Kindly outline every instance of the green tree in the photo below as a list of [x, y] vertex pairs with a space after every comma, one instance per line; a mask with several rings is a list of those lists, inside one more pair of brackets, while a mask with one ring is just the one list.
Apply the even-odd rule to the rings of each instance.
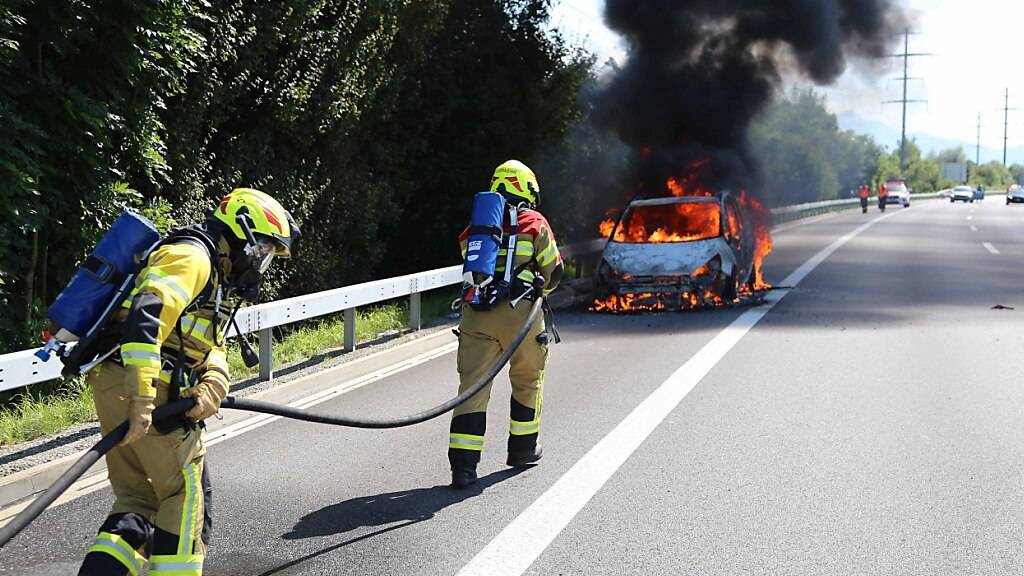
[[158, 178], [167, 173], [160, 133], [164, 129], [157, 114], [166, 96], [180, 89], [180, 83], [202, 41], [188, 27], [195, 18], [194, 5], [184, 0], [170, 0], [50, 2], [15, 0], [0, 10], [0, 123], [5, 145], [0, 150], [0, 201], [13, 208], [0, 216], [10, 233], [0, 239], [0, 276], [5, 277], [10, 294], [19, 294], [23, 302], [0, 311], [0, 324], [8, 330], [17, 326], [22, 341], [39, 321], [39, 310], [68, 279], [75, 263], [124, 206], [138, 205], [142, 198], [124, 183], [132, 172]]
[[993, 161], [986, 164], [975, 166], [973, 171], [969, 171], [969, 182], [971, 186], [983, 185], [987, 188], [1004, 189], [1015, 181], [1010, 171], [1001, 163], [997, 161]]
[[0, 345], [23, 345], [40, 320], [42, 308], [68, 280], [77, 262], [122, 209], [131, 207], [154, 217], [162, 227], [200, 219], [224, 193], [240, 185], [260, 187], [278, 198], [294, 212], [304, 231], [295, 262], [287, 263], [268, 286], [269, 297], [292, 295], [366, 280], [380, 275], [418, 270], [457, 259], [453, 238], [466, 219], [473, 192], [485, 187], [492, 167], [509, 158], [532, 159], [560, 144], [569, 130], [579, 128], [582, 115], [577, 98], [592, 63], [586, 54], [568, 46], [547, 25], [549, 0], [397, 0], [392, 2], [219, 0], [71, 1], [11, 0], [0, 6], [0, 187], [0, 200], [12, 208], [1, 216], [12, 234], [0, 241], [0, 331]]
[[824, 98], [811, 89], [797, 89], [769, 107], [755, 122], [750, 129], [751, 148], [763, 179], [763, 195], [772, 206], [844, 197], [868, 180], [877, 172], [880, 149], [870, 137], [839, 130], [836, 117], [826, 109]]
[[946, 149], [934, 155], [934, 159], [939, 162], [944, 162], [967, 163], [967, 157], [965, 152], [962, 147], [956, 147], [958, 148]]
[[605, 70], [592, 69], [580, 90], [580, 114], [565, 138], [556, 143], [542, 146], [528, 159], [528, 163], [536, 172], [541, 181], [543, 203], [541, 208], [557, 232], [560, 241], [587, 240], [594, 238], [597, 233], [597, 223], [610, 216], [606, 210], [623, 206], [634, 192], [633, 186], [623, 181], [633, 153], [631, 148], [622, 143], [613, 132], [599, 129], [592, 121], [596, 96], [600, 89], [600, 75], [615, 65], [613, 61], [605, 64]]
[[1014, 164], [1008, 167], [1014, 182], [1020, 184], [1024, 183], [1024, 165], [1018, 164]]

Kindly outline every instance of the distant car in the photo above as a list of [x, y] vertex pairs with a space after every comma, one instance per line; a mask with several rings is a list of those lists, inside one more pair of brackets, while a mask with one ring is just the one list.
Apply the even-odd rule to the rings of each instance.
[[953, 190], [950, 196], [950, 202], [953, 203], [957, 201], [969, 202], [974, 203], [974, 190], [969, 186], [956, 186]]
[[946, 198], [951, 196], [952, 190], [951, 188], [947, 188], [945, 189], [939, 190], [936, 194], [938, 198]]
[[597, 275], [597, 297], [601, 298], [643, 295], [673, 296], [678, 299], [686, 295], [701, 295], [711, 292], [728, 301], [735, 300], [738, 290], [755, 282], [754, 258], [756, 237], [750, 217], [735, 196], [723, 191], [716, 197], [677, 197], [635, 200], [629, 204], [616, 224], [605, 247]]
[[887, 204], [900, 204], [904, 207], [910, 207], [910, 192], [907, 187], [904, 179], [894, 179], [887, 181], [885, 185], [888, 191]]
[[1013, 185], [1008, 188], [1006, 199], [1006, 204], [1024, 202], [1024, 188], [1018, 185]]

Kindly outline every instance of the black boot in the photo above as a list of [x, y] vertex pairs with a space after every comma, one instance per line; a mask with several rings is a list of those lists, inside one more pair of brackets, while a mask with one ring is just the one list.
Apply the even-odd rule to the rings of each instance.
[[[119, 558], [124, 558], [141, 569], [145, 563], [144, 559], [139, 559], [137, 551], [147, 546], [153, 532], [153, 526], [139, 513], [118, 513], [108, 517], [100, 527], [97, 543], [101, 541], [109, 547], [122, 549], [118, 555], [105, 551], [94, 551], [87, 553], [78, 573], [79, 576], [128, 576], [130, 570]], [[109, 535], [114, 535], [120, 540], [115, 543]]]
[[456, 489], [464, 489], [475, 483], [478, 479], [477, 474], [475, 469], [463, 469], [452, 469], [452, 475], [451, 488]]
[[534, 464], [541, 459], [543, 451], [539, 445], [535, 445], [532, 449], [525, 451], [510, 451], [506, 463], [509, 467], [525, 467]]
[[[453, 418], [450, 429], [452, 436], [449, 442], [448, 458], [452, 472], [452, 478], [451, 487], [455, 489], [463, 489], [477, 481], [476, 469], [481, 457], [480, 445], [476, 450], [457, 447], [471, 441], [482, 442], [486, 426], [486, 412], [478, 412], [459, 415]], [[467, 440], [467, 436], [476, 440]]]
[[[536, 410], [520, 403], [513, 397], [511, 401], [511, 424], [507, 447], [508, 451], [507, 465], [514, 467], [523, 467], [537, 462], [542, 457], [542, 451], [538, 443], [539, 425], [536, 421]], [[525, 428], [535, 430], [531, 433], [523, 434]], [[518, 431], [518, 434], [512, 433]]]

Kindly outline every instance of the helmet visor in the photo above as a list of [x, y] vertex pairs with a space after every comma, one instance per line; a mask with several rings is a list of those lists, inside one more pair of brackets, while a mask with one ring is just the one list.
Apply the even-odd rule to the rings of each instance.
[[280, 249], [278, 243], [268, 238], [258, 237], [255, 245], [250, 245], [246, 247], [247, 254], [252, 258], [253, 266], [258, 270], [260, 274], [265, 273], [270, 266], [276, 254]]

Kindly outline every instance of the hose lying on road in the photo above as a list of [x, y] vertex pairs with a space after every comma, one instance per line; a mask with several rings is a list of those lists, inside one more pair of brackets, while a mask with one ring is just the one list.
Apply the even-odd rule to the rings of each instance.
[[[526, 320], [509, 346], [478, 381], [454, 398], [430, 409], [414, 414], [396, 418], [374, 419], [336, 416], [260, 401], [227, 397], [220, 407], [269, 414], [310, 422], [348, 427], [382, 429], [409, 426], [429, 420], [448, 412], [469, 399], [486, 386], [508, 362], [526, 337], [542, 310], [543, 299], [536, 299]], [[96, 462], [123, 439], [128, 429], [128, 422], [124, 422], [105, 436], [91, 448], [35, 500], [9, 523], [0, 529], [0, 549], [4, 546], [34, 520], [51, 504], [58, 498]], [[154, 420], [161, 420], [182, 414], [194, 404], [190, 398], [159, 406], [154, 413]]]
[[[0, 547], [3, 546], [37, 517], [91, 467], [96, 462], [120, 442], [128, 431], [129, 425], [127, 420], [106, 435], [80, 458], [24, 510], [0, 530]], [[182, 414], [191, 408], [194, 403], [191, 399], [184, 399], [158, 407], [153, 414], [154, 420], [161, 420]]]
[[439, 405], [421, 412], [401, 417], [377, 419], [338, 416], [261, 401], [228, 396], [220, 407], [270, 414], [303, 421], [347, 427], [379, 429], [396, 428], [418, 424], [444, 414], [465, 402], [488, 384], [508, 362], [515, 351], [525, 339], [534, 323], [543, 310], [543, 299], [537, 299], [533, 304], [527, 319], [516, 334], [510, 345], [478, 380], [470, 387], [457, 396]]

